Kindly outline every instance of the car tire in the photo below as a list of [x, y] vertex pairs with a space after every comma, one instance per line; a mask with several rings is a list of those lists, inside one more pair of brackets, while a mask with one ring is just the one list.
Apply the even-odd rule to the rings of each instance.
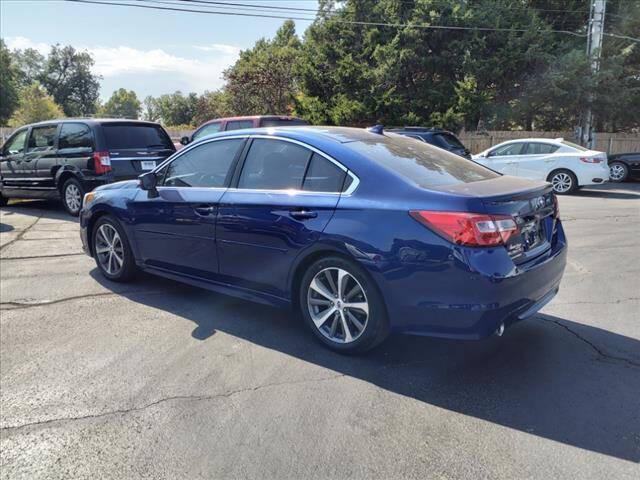
[[125, 231], [119, 223], [113, 216], [108, 215], [99, 218], [92, 229], [91, 238], [91, 250], [97, 266], [103, 276], [112, 281], [119, 282], [126, 282], [131, 280], [135, 275], [137, 269], [134, 257], [127, 238]]
[[[331, 256], [316, 261], [308, 267], [302, 279], [299, 294], [299, 307], [304, 321], [318, 339], [327, 347], [338, 352], [348, 354], [362, 353], [371, 349], [383, 341], [389, 335], [389, 324], [385, 305], [379, 290], [366, 272], [355, 263], [340, 257]], [[342, 293], [338, 294], [338, 287], [342, 288]]]
[[565, 169], [559, 169], [550, 173], [547, 179], [552, 185], [554, 193], [561, 195], [565, 195], [573, 193], [578, 190], [578, 182], [574, 173]]
[[610, 174], [610, 181], [617, 183], [626, 181], [628, 177], [629, 173], [628, 167], [625, 163], [616, 161], [609, 164]]
[[0, 206], [6, 206], [8, 203], [8, 198], [4, 197], [0, 192]]
[[69, 178], [63, 185], [61, 192], [62, 201], [65, 208], [68, 213], [73, 216], [78, 216], [82, 207], [82, 203], [85, 192], [80, 182], [74, 178]]

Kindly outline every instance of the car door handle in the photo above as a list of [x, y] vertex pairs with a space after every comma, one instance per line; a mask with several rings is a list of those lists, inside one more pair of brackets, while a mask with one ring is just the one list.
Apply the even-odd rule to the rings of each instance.
[[207, 216], [212, 214], [216, 211], [216, 207], [215, 206], [205, 205], [200, 205], [193, 208], [197, 215], [203, 216]]
[[316, 218], [319, 214], [315, 211], [301, 209], [299, 210], [292, 210], [289, 214], [292, 218], [301, 220], [308, 219]]

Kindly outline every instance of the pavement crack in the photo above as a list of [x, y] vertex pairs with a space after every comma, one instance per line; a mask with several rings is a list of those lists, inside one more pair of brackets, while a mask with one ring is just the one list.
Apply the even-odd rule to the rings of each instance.
[[11, 245], [22, 239], [22, 238], [41, 218], [41, 216], [37, 216], [35, 220], [24, 229], [12, 240], [8, 242], [4, 245], [0, 247], [0, 251], [4, 250], [5, 249]]
[[[7, 302], [0, 302], [0, 311], [9, 311], [29, 308], [45, 306], [77, 300], [107, 296], [119, 296], [135, 294], [158, 294], [164, 292], [156, 291], [137, 291], [112, 292], [103, 292], [67, 297], [61, 299], [30, 302], [11, 301]], [[3, 308], [5, 307], [11, 307], [9, 308]]]
[[559, 321], [542, 317], [538, 317], [545, 321], [553, 323], [569, 332], [570, 333], [582, 342], [587, 345], [601, 358], [621, 362], [633, 367], [640, 367], [640, 363], [626, 358], [608, 354], [591, 341], [584, 337], [576, 331], [563, 323]]
[[626, 302], [631, 302], [640, 300], [640, 297], [629, 297], [610, 301], [588, 301], [566, 302], [555, 302], [554, 305], [588, 305], [586, 304], [595, 305], [605, 305], [618, 304]]
[[206, 401], [220, 399], [225, 399], [242, 393], [253, 392], [274, 387], [310, 383], [314, 383], [334, 380], [346, 376], [346, 374], [336, 374], [331, 376], [313, 379], [269, 383], [230, 391], [216, 394], [204, 395], [178, 395], [161, 398], [152, 402], [139, 406], [123, 409], [119, 409], [101, 413], [70, 417], [55, 418], [39, 421], [4, 427], [0, 428], [0, 432], [12, 432], [26, 428], [46, 426], [54, 424], [86, 420], [91, 420], [118, 415], [126, 415], [130, 413], [141, 411], [167, 402], [176, 401]]
[[14, 257], [1, 257], [2, 261], [22, 260], [29, 259], [52, 258], [75, 256], [86, 255], [82, 252], [77, 253], [68, 253], [62, 254], [42, 255], [28, 256]]

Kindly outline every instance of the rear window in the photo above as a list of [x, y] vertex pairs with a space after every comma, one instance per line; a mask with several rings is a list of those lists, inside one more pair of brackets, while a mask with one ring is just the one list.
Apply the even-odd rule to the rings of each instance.
[[173, 143], [162, 127], [155, 125], [131, 124], [103, 124], [102, 126], [107, 148], [110, 150], [143, 149], [174, 149]]
[[388, 134], [375, 139], [370, 139], [342, 144], [348, 148], [353, 150], [393, 171], [413, 183], [424, 188], [473, 182], [495, 178], [501, 175], [472, 161], [405, 137], [398, 135]]
[[283, 118], [285, 119], [275, 118], [270, 118], [266, 119], [262, 119], [260, 125], [263, 127], [291, 126], [309, 125], [307, 124], [309, 123], [301, 119], [291, 119]]
[[574, 143], [564, 140], [562, 140], [561, 143], [566, 146], [568, 146], [575, 149], [579, 151], [586, 151], [590, 150], [586, 148]]
[[449, 133], [441, 133], [436, 135], [439, 139], [444, 145], [459, 149], [465, 149], [464, 145], [453, 135]]

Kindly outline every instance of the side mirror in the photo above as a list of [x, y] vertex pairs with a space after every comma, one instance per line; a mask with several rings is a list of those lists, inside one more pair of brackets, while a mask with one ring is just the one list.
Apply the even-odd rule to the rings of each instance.
[[139, 184], [141, 189], [147, 191], [149, 198], [155, 198], [159, 196], [157, 188], [157, 175], [153, 172], [149, 172], [139, 176], [140, 183]]
[[492, 157], [493, 155], [494, 157], [494, 153], [491, 151], [487, 152], [487, 153], [483, 155], [483, 157], [488, 158]]
[[185, 146], [190, 143], [190, 140], [188, 136], [184, 136], [180, 138], [180, 143]]

